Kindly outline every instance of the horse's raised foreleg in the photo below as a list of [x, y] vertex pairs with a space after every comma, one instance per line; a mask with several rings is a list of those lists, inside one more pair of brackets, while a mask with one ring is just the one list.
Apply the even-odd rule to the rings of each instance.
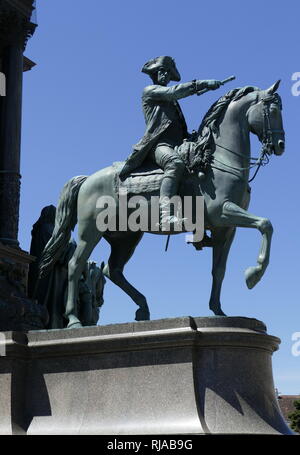
[[222, 208], [221, 223], [225, 226], [241, 227], [256, 228], [262, 233], [262, 242], [257, 262], [257, 266], [250, 267], [245, 271], [246, 282], [249, 289], [253, 288], [261, 279], [268, 265], [270, 256], [271, 241], [273, 230], [270, 220], [251, 214], [234, 203], [228, 201], [224, 203]]
[[123, 270], [125, 265], [134, 253], [135, 249], [142, 237], [143, 233], [142, 232], [126, 233], [122, 238], [107, 239], [111, 246], [111, 254], [107, 263], [103, 269], [103, 274], [124, 291], [128, 295], [132, 298], [132, 300], [140, 307], [136, 312], [135, 319], [138, 321], [150, 319], [150, 313], [145, 296], [144, 296], [127, 281], [123, 274]]
[[68, 297], [66, 307], [65, 316], [68, 320], [68, 328], [72, 328], [81, 327], [82, 325], [78, 317], [78, 307], [77, 303], [78, 299], [78, 290], [79, 280], [83, 272], [91, 253], [101, 238], [102, 234], [97, 229], [92, 222], [92, 228], [84, 225], [82, 230], [82, 225], [79, 225], [78, 234], [78, 243], [75, 251], [68, 265]]
[[209, 305], [210, 309], [216, 314], [214, 315], [225, 316], [221, 308], [220, 300], [221, 288], [225, 273], [227, 260], [230, 249], [235, 233], [235, 228], [220, 228], [212, 230], [213, 256], [213, 260], [212, 273], [213, 279], [212, 288]]

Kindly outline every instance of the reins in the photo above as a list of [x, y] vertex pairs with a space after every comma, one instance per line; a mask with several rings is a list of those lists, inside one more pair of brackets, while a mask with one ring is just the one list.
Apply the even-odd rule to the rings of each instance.
[[[269, 162], [269, 156], [268, 158], [269, 153], [263, 144], [261, 152], [260, 157], [256, 158], [254, 157], [250, 157], [250, 161], [254, 161], [256, 162], [252, 162], [249, 166], [243, 167], [237, 167], [230, 165], [227, 164], [213, 157], [213, 161], [227, 167], [228, 168], [235, 171], [244, 171], [249, 170], [255, 167], [257, 167], [257, 168], [253, 176], [250, 180], [248, 180], [249, 183], [254, 180], [261, 166], [266, 166]], [[215, 145], [239, 156], [244, 157], [244, 156], [240, 154], [222, 146], [218, 144]], [[211, 167], [216, 168], [220, 170], [220, 169], [212, 164], [211, 163]], [[221, 169], [225, 172], [229, 172], [225, 169]]]
[[[277, 94], [273, 95], [263, 98], [258, 102], [262, 102], [263, 106], [263, 132], [261, 141], [262, 145], [261, 153], [259, 158], [250, 157], [250, 162], [249, 166], [245, 167], [235, 167], [222, 162], [213, 157], [213, 161], [229, 168], [232, 170], [237, 171], [249, 170], [257, 166], [257, 168], [252, 178], [248, 180], [248, 183], [252, 182], [258, 174], [259, 169], [269, 163], [269, 157], [272, 153], [273, 145], [273, 134], [278, 133], [284, 133], [283, 129], [272, 129], [270, 120], [269, 101], [273, 101]], [[216, 143], [215, 145], [228, 151], [234, 154], [239, 156], [244, 157], [243, 155], [237, 152], [231, 150]], [[212, 163], [211, 166], [217, 168]], [[225, 168], [223, 171], [228, 172]]]

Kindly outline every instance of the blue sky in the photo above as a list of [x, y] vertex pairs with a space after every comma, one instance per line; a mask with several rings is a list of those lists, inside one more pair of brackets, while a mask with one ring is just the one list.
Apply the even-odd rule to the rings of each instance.
[[[28, 43], [26, 55], [38, 64], [34, 69], [24, 75], [22, 157], [22, 183], [19, 240], [23, 249], [29, 250], [31, 227], [45, 205], [56, 204], [61, 188], [68, 179], [76, 175], [89, 174], [114, 162], [125, 159], [144, 132], [144, 121], [141, 108], [141, 93], [149, 78], [139, 71], [147, 60], [159, 55], [170, 55], [175, 58], [183, 81], [212, 78], [223, 79], [234, 74], [237, 80], [223, 88], [200, 97], [190, 97], [180, 102], [190, 130], [197, 129], [204, 114], [216, 99], [231, 88], [248, 85], [267, 88], [278, 79], [283, 79], [279, 92], [282, 98], [287, 147], [284, 156], [271, 158], [269, 165], [261, 170], [252, 185], [251, 212], [271, 219], [274, 226], [274, 237], [269, 268], [261, 282], [251, 292], [245, 286], [244, 269], [255, 264], [260, 244], [260, 233], [240, 228], [231, 250], [222, 295], [223, 309], [227, 315], [251, 317], [264, 321], [269, 333], [282, 339], [280, 350], [273, 357], [275, 386], [284, 394], [300, 394], [300, 358], [292, 355], [292, 333], [300, 332], [299, 265], [300, 240], [299, 235], [299, 129], [300, 97], [291, 96], [292, 74], [300, 71], [298, 42], [300, 5], [298, 1], [281, 2], [265, 1], [240, 2], [235, 0], [204, 2], [193, 0], [177, 1], [112, 0], [108, 2], [96, 0], [52, 0], [38, 3], [38, 27], [35, 35]], [[172, 237], [168, 253], [164, 253], [165, 237], [146, 235], [126, 268], [126, 276], [147, 296], [152, 319], [182, 316], [211, 316], [208, 306], [211, 283], [211, 250], [196, 251], [185, 243], [184, 236]], [[105, 303], [101, 315], [101, 324], [133, 321], [136, 308], [131, 299], [109, 281], [105, 290]], [[109, 250], [104, 240], [92, 254], [92, 259], [100, 262], [108, 258]], [[258, 141], [253, 137], [251, 154], [256, 157], [260, 149]]]

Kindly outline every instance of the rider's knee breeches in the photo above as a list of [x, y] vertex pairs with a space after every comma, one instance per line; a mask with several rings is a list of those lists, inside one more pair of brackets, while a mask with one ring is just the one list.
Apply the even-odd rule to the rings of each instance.
[[164, 146], [160, 146], [156, 148], [153, 154], [154, 161], [164, 170], [165, 177], [169, 177], [174, 179], [179, 180], [183, 172], [184, 172], [185, 166], [183, 162], [173, 149], [170, 147]]

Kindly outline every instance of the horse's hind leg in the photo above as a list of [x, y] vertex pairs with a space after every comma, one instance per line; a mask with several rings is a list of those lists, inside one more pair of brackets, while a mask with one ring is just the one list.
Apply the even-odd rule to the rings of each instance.
[[236, 229], [234, 228], [221, 228], [212, 230], [213, 254], [213, 263], [212, 272], [213, 280], [209, 306], [215, 315], [225, 316], [221, 308], [220, 299], [221, 289], [226, 269], [226, 265], [228, 256], [232, 242], [233, 241]]
[[135, 319], [138, 321], [150, 319], [150, 313], [145, 296], [144, 296], [127, 281], [123, 274], [123, 270], [125, 265], [134, 253], [135, 249], [142, 237], [143, 233], [141, 232], [132, 232], [124, 234], [123, 238], [105, 238], [111, 244], [111, 254], [107, 263], [103, 269], [103, 274], [130, 296], [135, 303], [140, 307], [137, 311]]
[[81, 327], [81, 323], [78, 317], [78, 307], [77, 303], [78, 299], [78, 290], [79, 280], [83, 272], [90, 255], [97, 244], [103, 235], [96, 229], [95, 223], [83, 223], [78, 225], [78, 241], [76, 249], [68, 265], [68, 299], [67, 301], [65, 315], [68, 320], [68, 328]]

